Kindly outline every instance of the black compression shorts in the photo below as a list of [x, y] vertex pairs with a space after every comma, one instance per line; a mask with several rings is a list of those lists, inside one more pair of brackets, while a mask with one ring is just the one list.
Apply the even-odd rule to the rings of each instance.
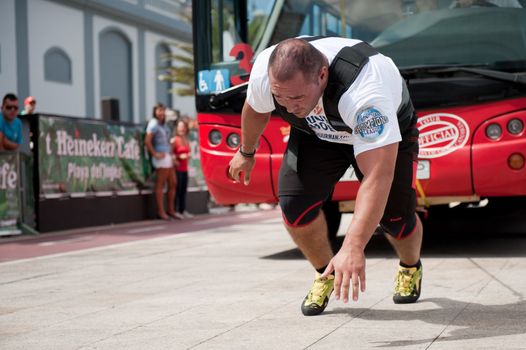
[[[363, 175], [357, 165], [352, 145], [333, 143], [321, 140], [316, 137], [297, 130], [291, 130], [291, 138], [295, 137], [298, 149], [297, 171], [293, 170], [286, 158], [291, 156], [288, 148], [280, 169], [278, 188], [281, 206], [285, 222], [290, 226], [299, 226], [306, 225], [316, 218], [321, 208], [321, 203], [329, 198], [336, 184], [350, 166], [353, 166], [358, 179], [362, 181]], [[399, 148], [394, 176], [386, 207], [380, 224], [387, 233], [399, 239], [409, 236], [413, 231], [416, 225], [415, 211], [416, 207], [415, 181], [418, 150], [418, 133], [415, 114], [412, 125], [403, 133]]]

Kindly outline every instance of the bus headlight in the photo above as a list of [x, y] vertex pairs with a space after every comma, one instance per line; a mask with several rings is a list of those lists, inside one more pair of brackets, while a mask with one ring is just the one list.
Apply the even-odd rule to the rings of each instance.
[[501, 137], [502, 133], [502, 128], [497, 124], [493, 123], [489, 125], [488, 125], [486, 129], [486, 136], [492, 140], [496, 140]]
[[524, 129], [524, 125], [522, 121], [519, 119], [511, 119], [507, 124], [507, 128], [508, 132], [514, 135], [520, 134], [523, 130]]
[[220, 131], [214, 129], [209, 133], [208, 138], [210, 143], [215, 146], [219, 145], [222, 139], [222, 135]]
[[227, 136], [226, 142], [229, 147], [234, 148], [234, 149], [238, 147], [240, 143], [240, 135], [236, 133], [232, 133]]

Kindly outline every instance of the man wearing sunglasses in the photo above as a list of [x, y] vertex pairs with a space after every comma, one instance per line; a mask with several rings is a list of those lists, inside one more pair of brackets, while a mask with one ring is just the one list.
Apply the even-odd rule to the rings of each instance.
[[22, 141], [22, 123], [17, 117], [19, 109], [18, 100], [17, 96], [11, 93], [7, 93], [2, 100], [2, 107], [0, 115], [0, 150], [5, 150], [12, 151], [17, 150]]

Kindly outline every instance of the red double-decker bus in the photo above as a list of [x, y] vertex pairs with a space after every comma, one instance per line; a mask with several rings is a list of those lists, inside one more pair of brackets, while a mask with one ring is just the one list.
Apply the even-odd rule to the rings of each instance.
[[[201, 162], [206, 183], [215, 200], [221, 204], [277, 202], [277, 177], [291, 127], [278, 116], [273, 116], [258, 145], [256, 164], [249, 187], [232, 182], [227, 176], [228, 163], [240, 145], [240, 113], [245, 97], [247, 82], [255, 56], [265, 48], [287, 38], [305, 35], [344, 36], [366, 41], [395, 62], [406, 80], [419, 118], [420, 142], [417, 191], [419, 204], [426, 207], [459, 203], [476, 203], [489, 199], [526, 197], [526, 134], [526, 1], [369, 0], [310, 1], [303, 0], [201, 0], [193, 2], [194, 50]], [[324, 207], [334, 234], [338, 226], [340, 211], [352, 211], [358, 186], [354, 173], [350, 168], [337, 185], [331, 202]]]

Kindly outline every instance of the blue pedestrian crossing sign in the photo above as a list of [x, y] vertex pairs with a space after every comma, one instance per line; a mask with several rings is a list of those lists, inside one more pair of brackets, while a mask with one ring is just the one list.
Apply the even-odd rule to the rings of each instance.
[[198, 88], [197, 90], [199, 94], [208, 94], [220, 92], [230, 87], [230, 83], [229, 70], [225, 69], [216, 69], [212, 70], [203, 70], [198, 72]]

